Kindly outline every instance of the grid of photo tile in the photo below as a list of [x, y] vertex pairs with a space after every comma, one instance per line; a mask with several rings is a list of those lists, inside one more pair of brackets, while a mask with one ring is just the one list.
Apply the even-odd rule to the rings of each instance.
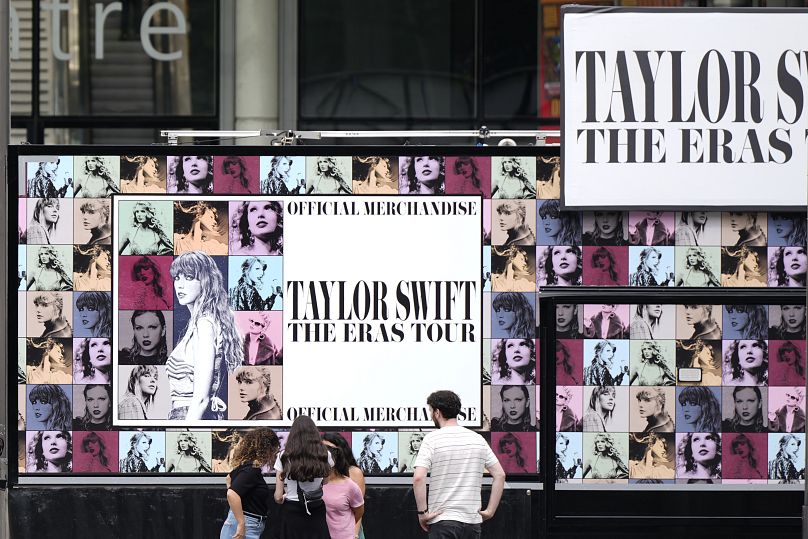
[[805, 479], [805, 387], [806, 305], [558, 304], [556, 310], [555, 478], [560, 483], [799, 483]]
[[[124, 413], [165, 418], [171, 411], [167, 359], [183, 340], [188, 313], [179, 302], [170, 268], [186, 251], [201, 247], [220, 272], [230, 305], [236, 312], [235, 329], [250, 342], [245, 355], [268, 363], [244, 363], [241, 371], [278, 405], [269, 406], [271, 417], [282, 409], [282, 341], [278, 321], [283, 307], [279, 266], [283, 242], [257, 246], [232, 220], [243, 213], [238, 204], [200, 203], [193, 195], [235, 194], [278, 196], [340, 194], [409, 195], [477, 194], [483, 197], [484, 366], [482, 431], [510, 475], [535, 474], [539, 469], [540, 392], [536, 332], [541, 286], [804, 287], [807, 266], [805, 214], [750, 212], [677, 212], [561, 211], [561, 182], [558, 149], [514, 149], [514, 156], [486, 155], [484, 150], [433, 155], [279, 155], [260, 147], [250, 155], [212, 155], [152, 155], [144, 148], [121, 155], [24, 156], [19, 159], [18, 344], [19, 470], [23, 473], [65, 473], [226, 472], [228, 448], [238, 437], [238, 430], [112, 429], [110, 378], [121, 375], [119, 386], [132, 395]], [[399, 429], [342, 433], [367, 474], [412, 473], [411, 457], [422, 434]], [[178, 201], [131, 208], [115, 219], [128, 238], [119, 268], [112, 268], [110, 194], [179, 194]], [[227, 417], [248, 419], [253, 411], [242, 398], [238, 379], [228, 379], [219, 398], [228, 404]], [[121, 337], [111, 335], [111, 272], [115, 269], [125, 290], [126, 307], [120, 313]], [[586, 400], [583, 367], [566, 386], [574, 403]], [[561, 337], [572, 357], [584, 357], [583, 338]], [[121, 372], [109, 372], [112, 346], [123, 352]], [[769, 338], [778, 352], [788, 339]], [[631, 371], [614, 387], [630, 386]], [[678, 346], [675, 330], [665, 351]], [[621, 449], [628, 456], [632, 447], [627, 437]], [[283, 208], [269, 209], [280, 223]], [[637, 400], [629, 391], [614, 398]], [[795, 346], [804, 361], [804, 343]], [[631, 344], [619, 353], [631, 357]], [[572, 422], [568, 414], [556, 423]], [[630, 421], [622, 432], [633, 433]]]

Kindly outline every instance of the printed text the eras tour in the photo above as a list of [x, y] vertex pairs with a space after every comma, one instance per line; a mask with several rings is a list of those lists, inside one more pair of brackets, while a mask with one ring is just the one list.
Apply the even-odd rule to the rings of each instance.
[[476, 327], [471, 321], [478, 283], [473, 281], [401, 281], [397, 283], [393, 292], [385, 281], [360, 281], [356, 282], [336, 281], [288, 281], [287, 296], [291, 301], [291, 316], [287, 326], [295, 342], [401, 342], [407, 340], [418, 342], [477, 342]]

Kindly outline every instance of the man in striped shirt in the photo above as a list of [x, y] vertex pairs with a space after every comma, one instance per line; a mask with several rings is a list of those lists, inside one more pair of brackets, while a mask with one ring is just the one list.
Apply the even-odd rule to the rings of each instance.
[[[432, 393], [427, 399], [431, 416], [438, 430], [428, 433], [423, 440], [415, 462], [413, 484], [419, 523], [432, 539], [450, 538], [455, 539], [477, 538], [481, 536], [481, 523], [493, 517], [501, 499], [505, 481], [505, 473], [490, 447], [482, 436], [458, 424], [457, 417], [461, 408], [461, 401], [453, 391], [444, 390]], [[481, 510], [481, 486], [483, 470], [487, 470], [493, 478], [491, 493], [487, 507]], [[429, 503], [427, 499], [426, 476], [430, 473]]]

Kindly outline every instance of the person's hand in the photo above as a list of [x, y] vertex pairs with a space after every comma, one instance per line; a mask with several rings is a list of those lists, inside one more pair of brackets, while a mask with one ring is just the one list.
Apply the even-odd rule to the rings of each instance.
[[490, 519], [494, 516], [494, 512], [492, 510], [486, 509], [485, 510], [481, 510], [477, 512], [481, 515], [483, 522], [484, 522]]
[[428, 532], [428, 526], [427, 522], [432, 519], [440, 515], [443, 511], [436, 511], [434, 512], [429, 512], [422, 514], [418, 515], [419, 524], [422, 529], [426, 532]]
[[238, 523], [236, 531], [232, 537], [234, 538], [232, 539], [244, 539], [246, 531], [244, 522], [243, 521]]

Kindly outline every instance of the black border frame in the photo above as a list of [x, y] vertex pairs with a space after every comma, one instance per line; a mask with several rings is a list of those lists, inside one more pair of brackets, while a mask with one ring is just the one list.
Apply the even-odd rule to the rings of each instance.
[[[562, 5], [560, 22], [561, 72], [560, 116], [561, 150], [561, 177], [564, 178], [565, 166], [565, 149], [563, 144], [565, 128], [565, 76], [564, 61], [565, 39], [565, 15], [570, 14], [588, 13], [592, 15], [604, 15], [624, 13], [735, 13], [743, 13], [759, 15], [776, 13], [789, 14], [808, 14], [808, 8], [779, 8], [761, 7], [757, 8], [707, 7], [623, 7], [572, 5]], [[622, 211], [645, 210], [676, 211], [681, 210], [683, 206], [655, 205], [644, 204], [638, 205], [576, 206], [566, 205], [566, 182], [562, 186], [560, 201], [561, 207], [566, 210], [583, 211], [605, 210]], [[715, 211], [724, 211], [728, 209], [739, 211], [805, 212], [805, 205], [773, 206], [762, 204], [758, 206], [750, 206], [708, 205], [694, 204], [689, 206], [690, 210]], [[696, 203], [699, 197], [695, 197]]]
[[[492, 157], [513, 155], [523, 157], [558, 156], [558, 147], [516, 146], [441, 146], [353, 145], [271, 146], [237, 146], [149, 145], [116, 146], [106, 145], [25, 145], [8, 146], [7, 191], [9, 198], [7, 205], [7, 224], [9, 232], [6, 238], [9, 267], [16, 267], [18, 254], [16, 237], [11, 234], [18, 222], [18, 201], [21, 189], [28, 186], [19, 186], [19, 158], [32, 156], [81, 155], [87, 154], [106, 155], [151, 155], [162, 157], [184, 154], [266, 156], [277, 155], [310, 156], [326, 155], [341, 156], [370, 155], [408, 156], [423, 155], [425, 151], [448, 157], [457, 156], [466, 156]], [[16, 362], [18, 338], [16, 317], [8, 316], [6, 329], [8, 337], [7, 355], [9, 359], [6, 367], [9, 391], [7, 397], [7, 407], [9, 418], [17, 411]], [[119, 472], [109, 474], [87, 473], [29, 474], [24, 475], [41, 479], [49, 477], [61, 478], [86, 477], [123, 478], [124, 485], [129, 477], [217, 477], [225, 474], [163, 473], [124, 474]], [[16, 460], [19, 448], [17, 428], [8, 431], [8, 455], [13, 454], [14, 461], [9, 463], [9, 485], [19, 485], [19, 472]], [[18, 291], [9, 273], [8, 282], [8, 314], [18, 311]], [[410, 483], [410, 474], [384, 474], [380, 476], [401, 479], [401, 483]], [[520, 481], [534, 481], [540, 474], [526, 474], [516, 477]], [[339, 431], [344, 429], [337, 427], [327, 427], [321, 431]], [[393, 427], [382, 427], [375, 430], [383, 431], [398, 430]], [[330, 197], [333, 195], [309, 194], [315, 197]], [[481, 383], [480, 387], [481, 399], [486, 387]], [[485, 341], [480, 336], [481, 355]], [[214, 429], [214, 425], [194, 428]], [[480, 249], [480, 267], [482, 267], [482, 249]], [[481, 212], [481, 226], [485, 217]], [[168, 427], [154, 427], [159, 431]], [[362, 429], [345, 427], [351, 431]], [[137, 427], [121, 427], [125, 430]], [[479, 308], [484, 308], [484, 291], [483, 302]]]

